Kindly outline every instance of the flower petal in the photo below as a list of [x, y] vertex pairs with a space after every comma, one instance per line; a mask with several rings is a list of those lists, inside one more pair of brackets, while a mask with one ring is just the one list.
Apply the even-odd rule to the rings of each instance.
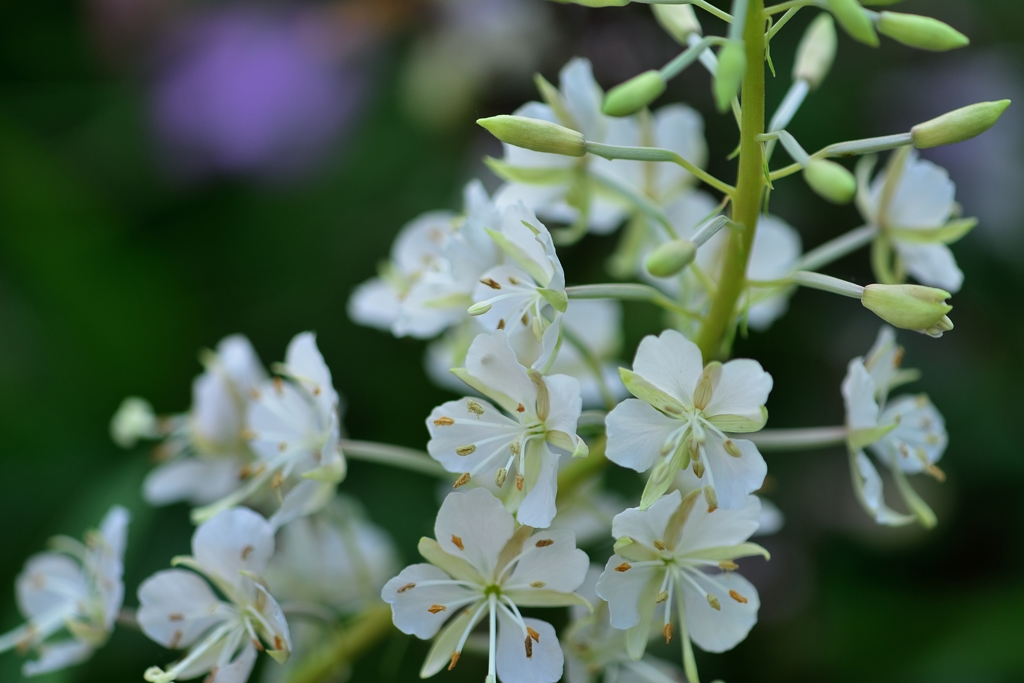
[[94, 650], [92, 646], [74, 639], [56, 641], [40, 645], [37, 649], [40, 654], [38, 659], [25, 662], [22, 668], [23, 675], [29, 677], [60, 670], [85, 661], [91, 656]]
[[212, 627], [223, 620], [224, 616], [217, 614], [220, 601], [214, 593], [207, 582], [192, 572], [180, 569], [171, 569], [157, 572], [142, 583], [138, 590], [139, 607], [137, 611], [137, 619], [141, 629], [149, 638], [171, 649], [189, 647]]
[[948, 438], [943, 417], [925, 395], [913, 396], [905, 395], [897, 398], [887, 405], [880, 419], [884, 423], [896, 422], [896, 427], [879, 442], [869, 447], [886, 464], [895, 462], [905, 473], [921, 473], [941, 458], [948, 442]]
[[[686, 624], [693, 642], [705, 651], [719, 653], [731, 649], [744, 639], [756, 622], [758, 609], [760, 604], [757, 590], [750, 582], [735, 572], [717, 574], [711, 579], [705, 573], [689, 574], [704, 589], [700, 592], [688, 581], [681, 581], [685, 612]], [[721, 609], [715, 610], [708, 601], [708, 593], [716, 596]]]
[[178, 502], [187, 502], [194, 505], [206, 505], [222, 498], [238, 488], [240, 481], [239, 474], [243, 466], [240, 460], [233, 458], [206, 459], [202, 458], [178, 458], [159, 465], [146, 476], [143, 486], [143, 497], [149, 505], [160, 506]]
[[[642, 617], [646, 612], [648, 621], [654, 602], [640, 599], [650, 592], [649, 584], [661, 582], [666, 568], [662, 566], [649, 566], [631, 567], [625, 559], [613, 554], [606, 564], [605, 568], [597, 584], [596, 594], [608, 603], [610, 614], [610, 622], [613, 627], [619, 629], [627, 629], [638, 625], [643, 621]], [[657, 593], [657, 585], [653, 590]]]
[[470, 622], [477, 615], [477, 624], [486, 612], [476, 615], [478, 606], [474, 605], [464, 610], [455, 618], [449, 622], [434, 640], [421, 668], [420, 673], [420, 678], [428, 678], [438, 673], [449, 665], [463, 634], [467, 629], [471, 629], [476, 624]]
[[204, 570], [234, 585], [238, 585], [242, 571], [263, 575], [274, 552], [275, 547], [273, 527], [259, 514], [248, 508], [239, 507], [223, 511], [198, 527], [192, 538], [192, 552], [198, 564]]
[[431, 438], [427, 445], [428, 453], [448, 471], [461, 473], [475, 470], [484, 460], [494, 457], [497, 452], [502, 452], [489, 471], [497, 470], [505, 462], [511, 453], [509, 449], [513, 442], [521, 443], [525, 429], [518, 421], [504, 415], [490, 403], [484, 400], [467, 397], [442, 404], [433, 410], [427, 420], [427, 428]]
[[663, 455], [662, 449], [674, 432], [685, 425], [682, 421], [666, 416], [643, 401], [630, 398], [620, 403], [609, 413], [606, 419], [607, 441], [606, 454], [609, 460], [621, 466], [643, 472], [654, 466]]
[[536, 533], [525, 542], [523, 551], [516, 566], [509, 577], [503, 584], [509, 588], [540, 589], [570, 593], [578, 588], [585, 578], [589, 563], [586, 553], [576, 548], [574, 532], [564, 529], [550, 529]]
[[515, 522], [511, 514], [505, 510], [501, 502], [488, 491], [482, 488], [448, 494], [441, 506], [435, 522], [435, 537], [444, 551], [469, 562], [485, 578], [492, 577], [499, 553], [514, 533]]
[[850, 452], [850, 462], [852, 482], [857, 499], [865, 510], [877, 523], [892, 526], [900, 526], [912, 523], [917, 519], [912, 515], [905, 515], [897, 512], [888, 507], [884, 500], [882, 481], [874, 465], [863, 451]]
[[713, 483], [717, 496], [719, 507], [727, 509], [743, 508], [747, 503], [748, 495], [761, 488], [767, 473], [767, 465], [754, 443], [743, 439], [728, 439], [732, 444], [731, 450], [739, 452], [740, 456], [736, 457], [726, 450], [726, 441], [714, 434], [708, 434], [705, 444], [706, 470], [702, 481], [706, 484]]
[[576, 433], [578, 422], [582, 407], [580, 384], [578, 379], [565, 375], [549, 375], [544, 380], [548, 390], [550, 408], [545, 424], [546, 429], [561, 431], [577, 440]]
[[[511, 413], [515, 412], [519, 404], [531, 409], [536, 405], [537, 389], [528, 376], [526, 369], [519, 363], [504, 331], [499, 330], [489, 334], [480, 334], [473, 340], [466, 357], [465, 369], [483, 388], [495, 391], [497, 395], [489, 395]], [[503, 400], [506, 396], [509, 400], [508, 404]]]
[[[530, 618], [524, 619], [525, 625], [539, 636], [536, 641], [529, 635], [503, 610], [498, 610], [498, 631], [496, 659], [496, 668], [498, 676], [502, 683], [555, 683], [561, 679], [563, 671], [563, 655], [554, 628], [547, 622]], [[528, 647], [526, 643], [527, 638], [531, 639]]]
[[19, 609], [29, 619], [63, 608], [71, 612], [75, 611], [75, 603], [87, 600], [89, 595], [88, 585], [82, 567], [67, 556], [51, 552], [43, 552], [30, 557], [15, 583], [16, 596]]
[[862, 359], [858, 358], [849, 362], [847, 374], [843, 381], [841, 388], [846, 410], [846, 423], [851, 430], [862, 429], [871, 429], [878, 425], [879, 408], [875, 398], [876, 386]]
[[526, 494], [518, 506], [516, 517], [519, 523], [536, 528], [548, 528], [557, 513], [556, 503], [557, 491], [558, 463], [560, 456], [551, 451], [546, 444], [533, 440], [527, 446], [527, 468], [525, 484]]
[[437, 581], [451, 581], [451, 577], [444, 571], [429, 564], [415, 564], [407, 567], [383, 587], [381, 594], [382, 599], [391, 605], [395, 626], [404, 633], [410, 634], [422, 639], [432, 638], [446, 621], [471, 599], [481, 593], [453, 582], [440, 585], [418, 585], [424, 582]]
[[725, 363], [713, 387], [711, 399], [703, 413], [709, 417], [723, 415], [737, 416], [763, 425], [763, 409], [773, 385], [773, 380], [757, 361], [746, 359], [737, 359]]
[[950, 248], [943, 244], [914, 244], [896, 241], [895, 247], [908, 273], [922, 284], [946, 290], [952, 293], [958, 292], [963, 285], [964, 275], [958, 266]]
[[401, 310], [401, 303], [399, 297], [399, 293], [391, 283], [379, 277], [375, 277], [359, 285], [350, 296], [347, 307], [347, 313], [350, 319], [358, 324], [386, 331], [390, 331], [397, 320]]
[[703, 363], [700, 350], [697, 345], [675, 330], [665, 330], [658, 337], [648, 336], [643, 339], [638, 347], [632, 369], [649, 382], [672, 396], [689, 409], [693, 408], [693, 396], [695, 388], [703, 372]]
[[887, 224], [892, 227], [907, 228], [931, 228], [943, 225], [954, 209], [955, 186], [944, 169], [929, 161], [923, 160], [912, 154], [907, 160], [887, 212]]
[[700, 499], [694, 506], [682, 527], [679, 539], [675, 549], [677, 555], [685, 556], [697, 551], [719, 547], [737, 545], [744, 542], [758, 530], [760, 523], [761, 503], [757, 496], [749, 495], [742, 506], [733, 509], [721, 508], [709, 513], [707, 505]]
[[634, 541], [652, 549], [656, 541], [660, 543], [667, 543], [669, 539], [664, 538], [666, 530], [670, 520], [682, 502], [682, 494], [677, 490], [662, 497], [647, 509], [631, 508], [625, 510], [614, 517], [612, 525], [612, 534], [614, 538], [628, 537]]
[[246, 683], [254, 667], [257, 656], [257, 651], [253, 644], [247, 643], [228, 663], [219, 666], [210, 678], [203, 683]]

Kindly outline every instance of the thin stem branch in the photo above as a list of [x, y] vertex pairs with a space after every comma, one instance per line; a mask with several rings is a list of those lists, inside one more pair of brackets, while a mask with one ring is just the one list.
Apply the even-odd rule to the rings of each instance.
[[701, 316], [683, 307], [655, 288], [647, 285], [632, 283], [617, 283], [615, 284], [601, 284], [572, 286], [565, 289], [567, 296], [571, 299], [614, 299], [628, 301], [644, 301], [655, 305], [677, 314], [683, 315], [692, 319], [700, 320]]
[[766, 430], [743, 435], [752, 442], [762, 451], [788, 451], [821, 448], [842, 445], [846, 440], [848, 429], [844, 426]]
[[779, 19], [766, 34], [766, 40], [770, 41], [796, 14], [804, 5], [800, 5], [789, 8], [783, 16], [783, 17]]
[[837, 260], [870, 243], [878, 232], [877, 226], [866, 225], [843, 234], [819, 246], [803, 255], [794, 266], [794, 270], [816, 270]]
[[440, 478], [447, 479], [453, 476], [427, 454], [421, 451], [393, 445], [366, 441], [346, 440], [341, 440], [339, 444], [342, 451], [348, 459], [370, 462], [396, 467]]
[[726, 194], [732, 194], [736, 189], [723, 182], [671, 150], [646, 147], [619, 146], [587, 141], [587, 152], [611, 160], [629, 160], [653, 162], [668, 162], [677, 164], [710, 186]]
[[804, 7], [811, 6], [815, 4], [814, 0], [789, 0], [780, 4], [769, 6], [763, 10], [763, 16], [771, 16], [783, 12], [787, 12], [793, 9], [798, 9]]
[[338, 634], [334, 642], [304, 660], [289, 677], [288, 683], [321, 683], [331, 679], [344, 664], [355, 659], [390, 633], [392, 628], [391, 610], [389, 606], [384, 604], [378, 604], [366, 609], [357, 620]]

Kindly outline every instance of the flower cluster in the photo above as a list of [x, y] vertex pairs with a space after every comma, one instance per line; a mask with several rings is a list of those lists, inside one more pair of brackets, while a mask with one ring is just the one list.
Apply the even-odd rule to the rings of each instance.
[[[244, 683], [262, 651], [284, 665], [265, 668], [265, 680], [319, 683], [332, 679], [391, 627], [433, 643], [419, 673], [430, 677], [478, 652], [487, 656], [487, 683], [630, 680], [658, 683], [679, 679], [681, 668], [646, 653], [653, 637], [680, 643], [682, 676], [700, 683], [694, 646], [715, 654], [737, 647], [757, 623], [758, 589], [740, 574], [740, 561], [769, 554], [749, 538], [778, 530], [782, 517], [762, 492], [768, 468], [762, 451], [846, 446], [855, 497], [877, 524], [935, 526], [938, 518], [908, 480], [910, 474], [945, 478], [937, 463], [948, 444], [943, 418], [925, 395], [890, 395], [919, 374], [903, 367], [894, 327], [939, 337], [952, 329], [947, 300], [964, 282], [948, 246], [975, 226], [961, 217], [947, 173], [916, 155], [916, 150], [966, 140], [993, 126], [1009, 102], [978, 103], [893, 135], [837, 143], [810, 154], [788, 129], [809, 92], [821, 86], [836, 54], [836, 23], [862, 43], [876, 45], [880, 34], [929, 51], [960, 47], [965, 37], [928, 17], [865, 10], [857, 0], [828, 0], [801, 40], [789, 91], [770, 120], [764, 110], [764, 60], [773, 37], [805, 3], [734, 0], [730, 14], [706, 4], [653, 4], [655, 18], [684, 49], [670, 62], [604, 92], [586, 60], [573, 59], [562, 69], [557, 87], [538, 76], [539, 101], [479, 122], [503, 142], [503, 156], [487, 162], [504, 183], [490, 196], [478, 180], [466, 185], [462, 212], [428, 212], [401, 228], [386, 265], [348, 299], [352, 319], [395, 335], [428, 340], [425, 369], [437, 383], [464, 395], [429, 412], [423, 451], [344, 437], [340, 398], [312, 332], [298, 334], [270, 375], [245, 337], [232, 335], [201, 357], [205, 371], [193, 382], [193, 405], [187, 413], [158, 417], [143, 399], [127, 398], [111, 424], [112, 438], [123, 447], [154, 439], [156, 466], [142, 485], [145, 499], [155, 506], [183, 500], [194, 505], [192, 552], [140, 584], [134, 620], [146, 636], [183, 656], [143, 674], [150, 683], [205, 677], [208, 683]], [[757, 360], [730, 358], [736, 337], [769, 329], [801, 285], [852, 298], [886, 322], [868, 355], [851, 360], [841, 388], [847, 415], [840, 426], [766, 430], [773, 378]], [[126, 511], [115, 507], [85, 544], [59, 538], [53, 552], [33, 557], [16, 586], [27, 624], [0, 638], [0, 648], [39, 652], [27, 675], [81, 661], [106, 640], [121, 609]], [[350, 459], [403, 468], [445, 481], [433, 537], [419, 540], [423, 562], [402, 568], [387, 532], [368, 521], [353, 500], [336, 495]], [[699, 61], [710, 74], [715, 102], [740, 125], [736, 185], [709, 174], [701, 115], [678, 103], [649, 109], [679, 72]], [[856, 204], [865, 223], [806, 252], [797, 229], [768, 212], [768, 196], [797, 173], [827, 202]], [[615, 282], [570, 285], [563, 246], [620, 231], [608, 269]], [[659, 333], [640, 340], [630, 367], [623, 366], [622, 300], [653, 305], [664, 311]], [[820, 271], [869, 244], [876, 281], [863, 287]], [[729, 20], [727, 36], [704, 36], [694, 6]], [[523, 614], [524, 608], [570, 609], [565, 629]], [[891, 475], [906, 513], [888, 506], [881, 474]], [[863, 156], [854, 173], [831, 158]], [[892, 151], [884, 170], [872, 177], [877, 154]], [[614, 493], [602, 474], [619, 465]], [[777, 146], [793, 163], [772, 167]], [[600, 0], [576, 0], [583, 5], [627, 4]]]

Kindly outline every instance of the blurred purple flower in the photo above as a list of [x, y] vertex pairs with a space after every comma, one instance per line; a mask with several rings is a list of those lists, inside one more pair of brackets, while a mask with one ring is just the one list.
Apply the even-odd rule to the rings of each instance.
[[346, 50], [344, 33], [331, 33], [331, 25], [241, 8], [195, 17], [175, 31], [164, 50], [152, 98], [155, 132], [172, 170], [191, 177], [220, 173], [250, 174], [267, 178], [281, 178], [301, 173], [323, 160], [364, 99], [365, 79], [353, 45]]

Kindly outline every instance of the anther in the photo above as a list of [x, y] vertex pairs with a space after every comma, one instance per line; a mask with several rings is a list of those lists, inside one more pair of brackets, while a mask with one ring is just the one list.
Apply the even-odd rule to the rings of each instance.
[[735, 562], [731, 560], [723, 560], [718, 563], [719, 568], [725, 571], [734, 571], [738, 569], [739, 565]]
[[724, 440], [724, 447], [727, 454], [735, 458], [739, 458], [742, 457], [742, 453], [737, 445], [731, 440]]
[[459, 652], [453, 652], [451, 656], [451, 661], [447, 669], [449, 671], [453, 670], [459, 660], [461, 653]]
[[450, 426], [454, 424], [454, 419], [450, 417], [443, 416], [434, 420], [433, 424], [438, 427], [443, 426]]
[[698, 383], [694, 393], [694, 407], [698, 410], [704, 410], [712, 398], [713, 388], [711, 374], [715, 368], [720, 366], [709, 364], [704, 370], [701, 378]]
[[504, 330], [505, 328], [505, 320], [500, 318], [497, 327], [498, 330]]
[[250, 429], [243, 429], [240, 434], [240, 437], [244, 440], [249, 441], [253, 440], [257, 438], [257, 433]]
[[183, 636], [183, 632], [180, 630], [176, 630], [173, 634], [170, 642], [168, 646], [170, 650], [171, 649], [177, 649]]
[[513, 455], [517, 457], [521, 454], [521, 446], [519, 441], [513, 441], [510, 445], [510, 449]]
[[719, 599], [714, 594], [708, 593], [706, 597], [707, 597], [708, 602], [713, 609], [720, 611], [721, 609], [721, 605]]
[[524, 314], [521, 319], [523, 326], [528, 326], [528, 315]]
[[665, 550], [666, 546], [665, 545], [662, 541], [658, 540], [654, 540], [653, 545], [656, 549], [661, 550]]
[[507, 469], [503, 467], [496, 472], [495, 479], [495, 485], [499, 488], [501, 488], [505, 482], [507, 477]]
[[621, 564], [615, 567], [615, 571], [622, 573], [628, 571], [633, 567], [627, 562], [622, 562]]
[[732, 599], [741, 604], [748, 604], [748, 599], [736, 591], [730, 589], [729, 594]]
[[536, 630], [531, 627], [527, 626], [526, 628], [529, 639], [530, 637], [534, 641], [539, 643], [540, 635]]
[[476, 446], [472, 444], [468, 445], [464, 445], [456, 448], [455, 451], [457, 455], [462, 456], [466, 456], [470, 455], [476, 451]]
[[219, 666], [213, 666], [208, 675], [204, 680], [204, 683], [215, 683], [217, 674], [219, 670]]
[[284, 641], [280, 635], [274, 635], [274, 646], [275, 650], [284, 650]]
[[554, 540], [550, 539], [541, 539], [536, 542], [535, 546], [539, 548], [546, 547], [550, 546], [554, 544]]
[[275, 473], [275, 474], [271, 481], [270, 485], [272, 489], [279, 489], [283, 485], [284, 479], [284, 475], [279, 471]]
[[519, 414], [525, 412], [525, 408], [523, 404], [519, 403], [517, 406], [516, 410]]
[[453, 488], [458, 488], [464, 485], [470, 481], [471, 477], [470, 473], [467, 472], [459, 476], [457, 480], [453, 483]]
[[243, 548], [241, 554], [242, 561], [246, 561], [248, 557], [254, 549], [253, 545], [248, 545]]
[[522, 491], [523, 489], [525, 479], [522, 474], [517, 473], [516, 478], [516, 487], [518, 491]]
[[929, 464], [925, 469], [928, 474], [940, 482], [944, 482], [946, 479], [946, 475], [940, 468], [933, 464]]
[[719, 506], [716, 492], [713, 486], [707, 485], [706, 484], [703, 488], [703, 492], [708, 505], [708, 512], [710, 513], [715, 511]]
[[403, 593], [415, 588], [416, 583], [408, 583], [398, 589], [396, 593]]
[[178, 613], [174, 613], [169, 615], [168, 619], [172, 622], [179, 622], [184, 620], [184, 615]]
[[656, 603], [660, 604], [665, 602], [668, 598], [668, 591], [662, 591], [656, 595]]
[[283, 380], [279, 377], [275, 377], [273, 381], [275, 391], [280, 396], [283, 392]]
[[426, 610], [432, 614], [437, 614], [441, 612], [446, 611], [446, 606], [437, 604], [433, 604]]
[[283, 452], [288, 449], [286, 448], [288, 447], [287, 442], [281, 441], [283, 442], [279, 442], [278, 447], [279, 452]]
[[257, 638], [253, 638], [251, 642], [256, 649], [260, 652], [266, 651], [261, 641]]
[[457, 547], [461, 550], [464, 550], [464, 545], [462, 539], [458, 536], [453, 534], [451, 538], [451, 542]]
[[542, 588], [546, 586], [546, 582], [538, 580], [539, 581], [534, 581], [529, 584], [531, 588]]
[[533, 642], [528, 634], [525, 640], [525, 652], [528, 659], [532, 659], [532, 646]]
[[670, 643], [672, 639], [673, 635], [673, 629], [671, 623], [664, 624], [663, 633], [665, 640], [666, 644]]
[[501, 286], [497, 281], [492, 278], [483, 278], [479, 282], [493, 289], [497, 290], [501, 290]]
[[514, 286], [519, 284], [520, 283], [518, 279], [517, 278], [513, 276], [509, 276], [508, 279], [509, 283]]
[[699, 460], [694, 459], [692, 462], [692, 469], [696, 477], [699, 479], [703, 478], [705, 470], [703, 463]]
[[484, 410], [482, 406], [478, 403], [471, 400], [467, 402], [467, 407], [468, 411], [474, 414], [479, 416], [484, 414]]

